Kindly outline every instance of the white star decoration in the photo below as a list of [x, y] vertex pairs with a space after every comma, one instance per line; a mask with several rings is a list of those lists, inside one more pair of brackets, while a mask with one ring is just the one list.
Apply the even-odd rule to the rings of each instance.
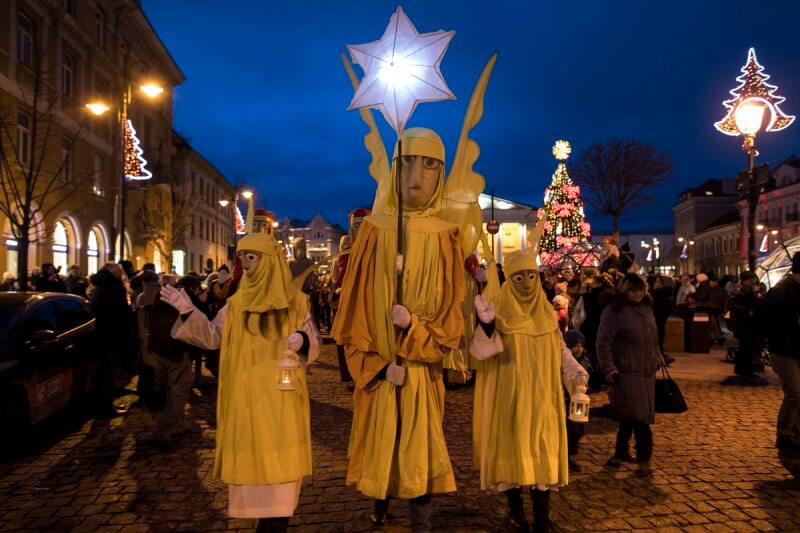
[[397, 11], [393, 14], [383, 35], [379, 40], [359, 45], [346, 45], [354, 62], [363, 68], [364, 75], [348, 109], [366, 108], [378, 108], [400, 137], [418, 102], [430, 102], [455, 98], [446, 83], [440, 70], [440, 63], [455, 32], [440, 30], [430, 33], [420, 34], [399, 5]]

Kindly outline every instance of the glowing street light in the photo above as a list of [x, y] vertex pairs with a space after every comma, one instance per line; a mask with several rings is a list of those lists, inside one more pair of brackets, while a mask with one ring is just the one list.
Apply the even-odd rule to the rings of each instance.
[[153, 98], [160, 95], [164, 92], [164, 88], [160, 85], [152, 82], [150, 82], [140, 85], [140, 90], [149, 97]]
[[226, 199], [222, 199], [218, 201], [219, 205], [224, 208], [225, 207], [226, 207], [229, 205], [230, 201]]
[[253, 197], [253, 192], [249, 190], [243, 190], [240, 194], [244, 199], [249, 200]]
[[747, 191], [748, 207], [749, 235], [747, 256], [749, 269], [754, 272], [756, 259], [755, 246], [755, 215], [760, 193], [769, 176], [768, 168], [754, 168], [754, 161], [758, 153], [755, 146], [755, 138], [760, 131], [769, 132], [781, 131], [793, 123], [796, 117], [783, 113], [779, 106], [786, 99], [776, 94], [778, 87], [765, 82], [771, 77], [764, 72], [764, 67], [759, 64], [754, 49], [749, 48], [747, 62], [741, 69], [742, 74], [737, 79], [741, 84], [730, 92], [731, 98], [722, 102], [727, 111], [725, 117], [714, 124], [717, 130], [726, 135], [744, 137], [742, 147], [747, 155], [748, 166], [746, 171], [739, 173], [736, 186], [742, 191]]
[[110, 107], [104, 103], [99, 101], [94, 102], [86, 103], [85, 107], [96, 116], [101, 116], [105, 113], [110, 110]]

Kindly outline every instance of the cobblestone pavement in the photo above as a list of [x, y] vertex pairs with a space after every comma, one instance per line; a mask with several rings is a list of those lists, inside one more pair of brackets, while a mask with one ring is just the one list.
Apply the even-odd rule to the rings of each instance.
[[[679, 415], [658, 415], [654, 426], [655, 452], [652, 476], [625, 465], [617, 471], [603, 466], [612, 448], [616, 422], [595, 415], [589, 423], [579, 458], [585, 469], [552, 498], [552, 516], [562, 531], [656, 530], [661, 531], [800, 531], [800, 486], [781, 465], [773, 447], [773, 425], [781, 394], [776, 386], [751, 387], [680, 381], [691, 410]], [[227, 488], [212, 478], [214, 431], [214, 391], [195, 391], [191, 402], [195, 428], [176, 452], [160, 452], [138, 443], [147, 433], [153, 417], [138, 403], [127, 417], [107, 421], [85, 420], [76, 408], [35, 429], [23, 454], [0, 468], [0, 531], [170, 531], [253, 530], [254, 521], [227, 519]], [[328, 344], [309, 377], [314, 453], [314, 474], [303, 489], [299, 509], [291, 524], [296, 531], [366, 531], [369, 501], [344, 484], [348, 435], [351, 417], [351, 398], [339, 380], [334, 347]], [[448, 393], [445, 423], [449, 448], [458, 483], [458, 494], [433, 498], [434, 526], [441, 531], [503, 531], [506, 508], [503, 496], [482, 492], [471, 458], [471, 389]], [[408, 529], [406, 504], [395, 502], [391, 532]], [[605, 394], [592, 395], [596, 407], [606, 403]]]

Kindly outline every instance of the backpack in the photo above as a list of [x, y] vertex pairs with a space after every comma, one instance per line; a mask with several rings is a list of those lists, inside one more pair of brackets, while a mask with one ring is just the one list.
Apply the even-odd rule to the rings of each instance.
[[157, 298], [151, 306], [145, 306], [145, 320], [148, 343], [148, 350], [161, 357], [172, 360], [178, 360], [188, 348], [187, 344], [172, 337], [171, 332], [174, 325], [179, 316], [178, 310]]

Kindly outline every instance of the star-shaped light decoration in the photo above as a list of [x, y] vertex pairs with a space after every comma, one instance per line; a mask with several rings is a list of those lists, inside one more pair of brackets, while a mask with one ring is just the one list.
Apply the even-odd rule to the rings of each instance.
[[[778, 87], [765, 81], [771, 77], [764, 72], [764, 67], [758, 62], [754, 48], [749, 48], [747, 62], [741, 69], [742, 75], [735, 79], [741, 84], [731, 91], [732, 98], [722, 102], [727, 110], [726, 117], [714, 124], [717, 130], [727, 135], [733, 136], [753, 134], [749, 129], [760, 128], [764, 111], [769, 113], [763, 131], [771, 132], [783, 130], [793, 123], [795, 116], [785, 115], [778, 105], [784, 102], [785, 98], [776, 94]], [[747, 123], [754, 124], [748, 128]]]
[[393, 15], [383, 35], [379, 40], [359, 45], [346, 45], [354, 62], [363, 68], [364, 75], [348, 109], [373, 108], [379, 109], [399, 137], [418, 103], [455, 99], [441, 74], [440, 63], [455, 32], [440, 30], [429, 33], [420, 34], [400, 6]]
[[571, 152], [571, 146], [569, 142], [562, 140], [557, 140], [552, 148], [552, 152], [555, 158], [560, 161], [566, 160], [569, 156]]

